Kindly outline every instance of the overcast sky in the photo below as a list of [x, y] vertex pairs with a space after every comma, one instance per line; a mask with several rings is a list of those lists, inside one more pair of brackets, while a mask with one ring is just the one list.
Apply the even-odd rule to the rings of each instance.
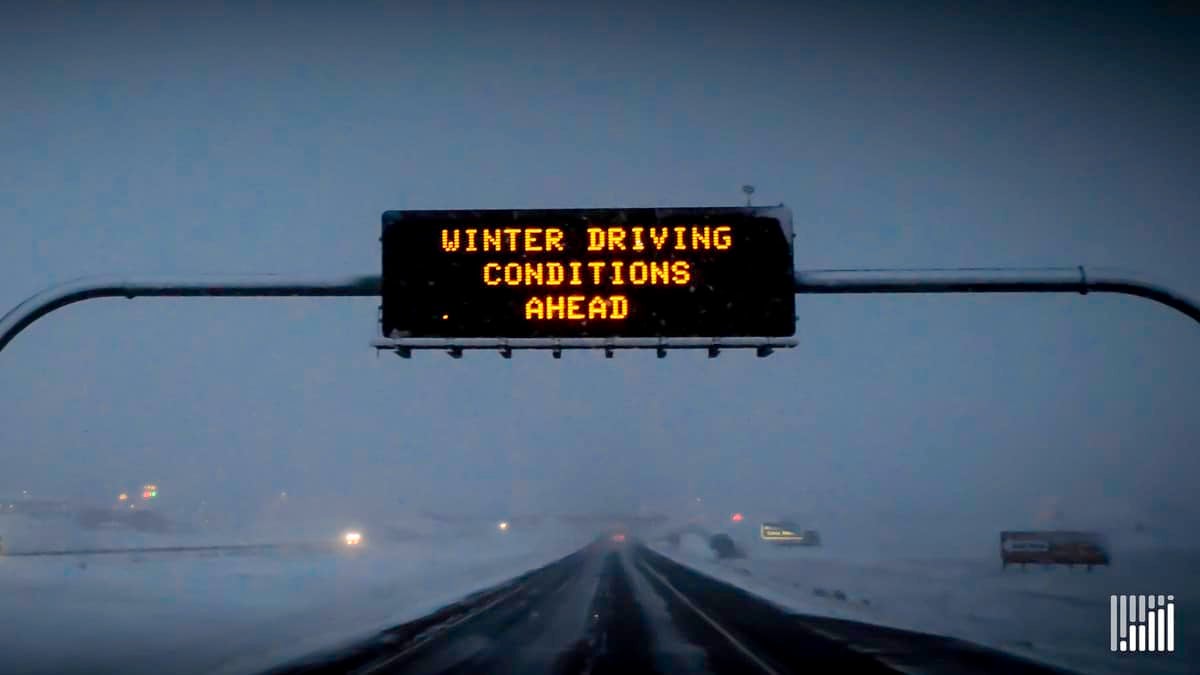
[[[6, 309], [46, 286], [86, 274], [282, 273], [331, 276], [379, 272], [379, 214], [388, 209], [732, 205], [751, 182], [759, 204], [785, 202], [795, 214], [797, 268], [883, 266], [1113, 265], [1136, 270], [1200, 299], [1197, 13], [1158, 3], [1131, 3], [1123, 15], [1053, 3], [1054, 11], [974, 10], [879, 3], [802, 9], [793, 2], [690, 2], [584, 12], [577, 3], [281, 3], [232, 8], [232, 3], [5, 3], [0, 13], [0, 305]], [[665, 509], [701, 494], [746, 508], [961, 515], [1024, 527], [1054, 497], [1079, 520], [1165, 508], [1200, 523], [1194, 485], [1200, 473], [1200, 326], [1162, 306], [1132, 297], [1068, 296], [838, 296], [797, 298], [799, 347], [760, 360], [745, 351], [710, 360], [701, 353], [643, 354], [519, 353], [509, 362], [491, 353], [417, 354], [410, 362], [373, 352], [377, 300], [100, 300], [73, 306], [42, 319], [0, 354], [0, 491], [102, 497], [134, 482], [157, 480], [165, 497], [245, 500], [274, 491], [460, 509], [616, 510], [644, 501]]]

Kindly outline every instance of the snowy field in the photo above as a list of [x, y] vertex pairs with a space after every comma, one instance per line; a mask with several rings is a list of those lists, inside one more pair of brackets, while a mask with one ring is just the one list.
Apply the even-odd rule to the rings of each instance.
[[[703, 537], [686, 534], [678, 547], [655, 543], [651, 548], [669, 557], [795, 611], [954, 636], [1087, 673], [1200, 673], [1200, 565], [1200, 552], [1141, 549], [1114, 552], [1114, 566], [1088, 572], [1080, 568], [1002, 570], [997, 555], [940, 559], [900, 558], [886, 562], [872, 561], [861, 555], [841, 555], [831, 549], [786, 549], [750, 544], [748, 559], [717, 561]], [[1176, 652], [1172, 654], [1114, 654], [1109, 651], [1109, 597], [1110, 593], [1174, 593], [1176, 597]]]
[[[240, 673], [257, 671], [295, 657], [337, 645], [419, 616], [577, 550], [591, 538], [552, 525], [530, 530], [452, 532], [414, 516], [387, 521], [411, 540], [381, 537], [376, 526], [365, 524], [366, 546], [354, 552], [133, 554], [0, 558], [0, 672]], [[1114, 549], [1113, 568], [1001, 570], [991, 541], [933, 559], [904, 550], [882, 563], [880, 549], [829, 542], [821, 549], [778, 549], [749, 537], [739, 537], [750, 558], [718, 562], [702, 537], [685, 536], [678, 548], [654, 544], [659, 552], [796, 611], [955, 636], [1088, 673], [1197, 673], [1200, 638], [1200, 552], [1172, 551], [1156, 544]], [[336, 540], [334, 522], [302, 528], [272, 524], [234, 536], [198, 533], [165, 535], [84, 531], [20, 519], [6, 519], [2, 533], [12, 552], [48, 548], [189, 545]], [[1110, 593], [1175, 593], [1177, 653], [1167, 655], [1112, 654], [1108, 650]]]
[[[7, 673], [149, 673], [252, 672], [428, 613], [473, 592], [501, 582], [579, 549], [588, 539], [568, 530], [543, 528], [535, 532], [484, 533], [468, 538], [441, 537], [407, 542], [369, 542], [360, 550], [340, 553], [168, 554], [131, 554], [41, 557], [0, 557], [0, 671]], [[130, 543], [125, 536], [89, 539], [92, 545], [124, 545]], [[195, 543], [194, 538], [173, 537], [141, 543], [160, 545]]]

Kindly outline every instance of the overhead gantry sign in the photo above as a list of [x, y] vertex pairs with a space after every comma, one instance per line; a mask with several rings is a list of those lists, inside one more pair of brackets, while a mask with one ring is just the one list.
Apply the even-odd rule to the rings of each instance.
[[105, 277], [80, 279], [38, 292], [0, 318], [0, 351], [40, 317], [70, 304], [102, 297], [381, 297], [381, 336], [372, 345], [408, 357], [413, 349], [441, 349], [458, 358], [465, 349], [496, 349], [507, 358], [514, 349], [551, 349], [557, 358], [563, 349], [589, 349], [656, 348], [660, 357], [672, 348], [701, 348], [715, 357], [722, 348], [751, 347], [764, 357], [774, 348], [796, 346], [794, 294], [1113, 293], [1153, 300], [1200, 322], [1200, 305], [1179, 292], [1128, 276], [1083, 268], [899, 270], [895, 269], [793, 270], [791, 213], [786, 207], [744, 207], [714, 208], [443, 211], [387, 211], [382, 218], [382, 273], [344, 278], [299, 279], [274, 275], [174, 279]]
[[704, 346], [732, 338], [729, 346], [794, 346], [795, 322], [791, 212], [782, 206], [762, 208], [595, 209], [448, 211], [388, 211], [382, 217], [382, 338], [376, 346], [395, 349], [472, 347], [545, 348], [614, 348]]

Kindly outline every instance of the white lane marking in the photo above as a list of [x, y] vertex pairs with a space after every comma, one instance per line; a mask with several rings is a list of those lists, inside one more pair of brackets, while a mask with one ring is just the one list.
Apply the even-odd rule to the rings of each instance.
[[894, 661], [892, 651], [871, 647], [858, 645], [850, 641], [845, 637], [811, 625], [803, 624], [804, 629], [836, 643], [840, 644], [855, 652], [872, 658], [905, 675], [924, 675], [927, 671], [916, 669], [912, 666]]
[[369, 675], [389, 666], [396, 661], [411, 654], [425, 645], [432, 638], [470, 619], [475, 617], [498, 604], [507, 600], [520, 591], [524, 589], [525, 584], [521, 584], [508, 592], [477, 609], [451, 622], [442, 624], [426, 634], [423, 638], [401, 651], [394, 654], [386, 659], [369, 664], [353, 672], [357, 675]]
[[[387, 667], [394, 662], [411, 654], [424, 646], [435, 637], [507, 600], [525, 588], [528, 583], [518, 585], [508, 592], [471, 612], [449, 623], [440, 624], [427, 633], [423, 637], [400, 652], [396, 653], [384, 660], [371, 663], [353, 672], [356, 675], [369, 675]], [[552, 591], [550, 595], [556, 595], [566, 588], [579, 575], [572, 575], [567, 578]], [[593, 597], [600, 584], [598, 575], [592, 591]]]
[[644, 573], [652, 575], [668, 589], [684, 604], [720, 634], [736, 649], [745, 657], [756, 665], [760, 670], [769, 675], [779, 675], [776, 671], [753, 653], [750, 649], [740, 642], [731, 634], [689, 600], [662, 576], [643, 561], [640, 565]]
[[552, 591], [549, 595], [553, 596], [557, 595], [563, 591], [574, 579], [574, 577], [568, 577]]
[[829, 640], [843, 645], [852, 646], [843, 636], [832, 633], [821, 628], [804, 624], [805, 631], [806, 630]]

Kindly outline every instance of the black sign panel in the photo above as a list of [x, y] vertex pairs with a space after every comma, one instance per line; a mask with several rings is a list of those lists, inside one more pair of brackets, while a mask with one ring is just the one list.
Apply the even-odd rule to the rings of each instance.
[[782, 207], [739, 208], [432, 211], [388, 211], [382, 217], [382, 327], [385, 338], [790, 337], [795, 333], [794, 284], [790, 211]]
[[820, 546], [820, 534], [814, 530], [801, 530], [796, 524], [789, 522], [761, 523], [761, 539], [782, 545]]

